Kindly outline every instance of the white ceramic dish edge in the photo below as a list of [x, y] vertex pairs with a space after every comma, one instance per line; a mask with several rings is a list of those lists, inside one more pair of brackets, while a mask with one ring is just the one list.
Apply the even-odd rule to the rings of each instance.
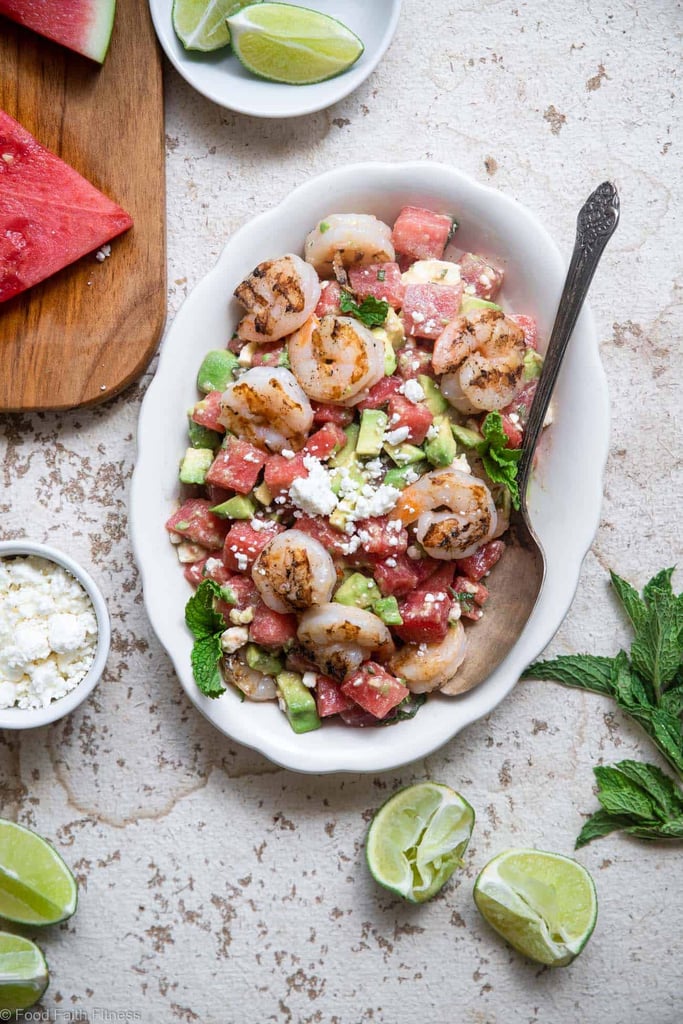
[[[160, 456], [168, 455], [177, 472], [179, 450], [165, 451], [171, 441], [164, 412], [184, 407], [174, 400], [186, 391], [187, 381], [174, 380], [173, 364], [182, 354], [188, 334], [196, 334], [196, 315], [206, 316], [205, 336], [193, 356], [195, 370], [204, 352], [215, 345], [216, 322], [206, 298], [216, 287], [225, 290], [226, 308], [219, 320], [234, 323], [235, 308], [227, 310], [230, 288], [260, 260], [286, 249], [271, 240], [289, 215], [300, 234], [299, 246], [308, 227], [327, 212], [373, 206], [400, 194], [399, 204], [429, 200], [468, 211], [498, 207], [494, 223], [529, 234], [527, 276], [536, 280], [545, 266], [540, 317], [547, 338], [565, 274], [565, 264], [550, 236], [533, 215], [510, 198], [441, 164], [418, 162], [407, 164], [364, 164], [322, 174], [294, 190], [280, 205], [259, 215], [230, 238], [213, 270], [198, 284], [179, 311], [164, 340], [157, 374], [144, 400], [140, 417], [137, 461], [131, 493], [131, 529], [134, 552], [142, 575], [145, 602], [151, 623], [168, 652], [189, 698], [217, 727], [236, 740], [259, 751], [281, 766], [304, 772], [367, 772], [393, 769], [433, 752], [472, 722], [488, 713], [511, 691], [522, 671], [551, 640], [569, 609], [577, 587], [582, 564], [598, 527], [609, 432], [608, 395], [591, 314], [583, 309], [557, 389], [570, 392], [551, 439], [551, 456], [532, 484], [529, 503], [547, 552], [547, 574], [541, 596], [516, 646], [486, 682], [458, 699], [432, 698], [413, 721], [384, 729], [354, 730], [326, 723], [320, 731], [296, 737], [276, 707], [251, 706], [262, 718], [238, 710], [248, 708], [230, 693], [230, 709], [217, 715], [217, 704], [199, 693], [189, 672], [190, 638], [175, 608], [170, 609], [166, 576], [154, 572], [148, 556], [150, 544], [164, 560], [160, 541], [170, 550], [162, 522], [150, 522], [150, 471], [158, 472]], [[555, 468], [572, 499], [569, 519], [559, 493], [544, 487], [553, 483], [549, 471], [559, 459], [562, 468]], [[158, 499], [167, 517], [173, 499], [172, 489]], [[495, 254], [495, 242], [490, 238], [480, 248]], [[547, 521], [541, 515], [554, 501], [557, 506]], [[364, 202], [344, 197], [364, 193]], [[283, 742], [277, 717], [288, 734]], [[332, 731], [344, 738], [334, 743]], [[179, 565], [173, 568], [184, 583]]]
[[110, 620], [105, 600], [99, 588], [90, 575], [68, 555], [45, 544], [20, 539], [0, 542], [0, 559], [12, 556], [33, 555], [52, 561], [67, 570], [83, 587], [92, 603], [98, 626], [98, 636], [95, 656], [86, 676], [66, 695], [51, 702], [46, 708], [32, 709], [10, 708], [0, 710], [0, 729], [10, 729], [15, 730], [41, 727], [58, 720], [71, 712], [88, 697], [97, 684], [105, 668], [110, 648], [111, 634]]

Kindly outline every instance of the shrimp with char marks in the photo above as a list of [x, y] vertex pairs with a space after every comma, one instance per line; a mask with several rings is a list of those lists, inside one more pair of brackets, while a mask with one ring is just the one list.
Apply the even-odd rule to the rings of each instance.
[[257, 702], [273, 700], [277, 697], [276, 683], [274, 678], [252, 668], [247, 664], [244, 649], [240, 649], [233, 654], [226, 655], [223, 660], [224, 673], [226, 680], [234, 685], [249, 699]]
[[384, 376], [384, 362], [385, 356], [383, 343], [367, 328], [352, 317], [329, 315], [319, 318], [314, 315], [289, 339], [288, 350], [291, 369], [306, 394], [315, 401], [352, 407], [365, 397], [368, 390]]
[[306, 237], [304, 246], [305, 258], [318, 272], [321, 277], [332, 277], [338, 267], [345, 268], [383, 262], [392, 262], [395, 258], [395, 252], [391, 239], [391, 228], [372, 215], [362, 214], [332, 214], [321, 220]]
[[285, 449], [300, 450], [304, 445], [312, 426], [314, 413], [309, 400], [292, 373], [284, 368], [254, 367], [229, 384], [222, 395], [220, 420], [230, 431], [263, 449], [279, 452]]
[[472, 414], [484, 411], [500, 410], [512, 402], [523, 381], [525, 338], [523, 329], [501, 311], [487, 308], [459, 316], [450, 322], [435, 341], [431, 362], [436, 373], [441, 374], [440, 388], [449, 403], [462, 414]]
[[297, 529], [289, 529], [275, 537], [259, 556], [252, 569], [252, 578], [265, 604], [274, 611], [282, 613], [297, 612], [329, 601], [337, 580], [335, 567], [331, 556], [321, 543], [309, 535]]
[[234, 295], [248, 311], [237, 327], [237, 336], [245, 342], [266, 343], [277, 341], [299, 328], [313, 312], [320, 297], [320, 283], [313, 267], [296, 255], [288, 254], [277, 259], [261, 262], [235, 290]]
[[461, 622], [457, 621], [450, 626], [447, 635], [442, 641], [416, 644], [412, 643], [406, 644], [389, 659], [387, 666], [405, 685], [412, 693], [425, 693], [438, 689], [449, 695], [460, 692], [457, 688], [457, 671], [464, 660], [467, 649], [467, 635]]
[[484, 482], [469, 474], [453, 468], [430, 471], [403, 490], [393, 513], [406, 525], [416, 522], [415, 536], [428, 555], [436, 559], [447, 560], [465, 558], [494, 536], [497, 524], [497, 513], [491, 493]]
[[297, 635], [308, 656], [326, 672], [336, 678], [342, 678], [354, 671], [374, 652], [381, 659], [389, 656], [395, 649], [389, 629], [377, 615], [357, 607], [328, 602], [312, 608], [303, 613], [300, 620]]

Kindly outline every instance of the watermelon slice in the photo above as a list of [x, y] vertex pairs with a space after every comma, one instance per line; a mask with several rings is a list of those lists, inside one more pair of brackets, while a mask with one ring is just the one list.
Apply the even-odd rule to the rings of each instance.
[[104, 61], [111, 37], [114, 19], [116, 0], [0, 0], [0, 13], [50, 39], [100, 63]]
[[39, 144], [31, 134], [10, 116], [0, 110], [0, 303], [48, 277], [131, 227], [133, 222], [130, 216], [63, 161]]

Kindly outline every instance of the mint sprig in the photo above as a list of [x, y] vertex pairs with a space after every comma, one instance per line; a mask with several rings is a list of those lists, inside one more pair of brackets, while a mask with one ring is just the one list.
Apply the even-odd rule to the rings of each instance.
[[[674, 568], [661, 570], [645, 585], [642, 595], [625, 580], [611, 571], [612, 584], [634, 630], [634, 638], [629, 654], [622, 650], [613, 658], [584, 654], [564, 656], [530, 665], [523, 674], [524, 678], [547, 679], [612, 697], [620, 708], [641, 726], [679, 776], [683, 778], [683, 733], [681, 723], [683, 711], [683, 595], [674, 595], [671, 582]], [[683, 838], [683, 792], [672, 779], [653, 765], [629, 761], [594, 769], [598, 783], [598, 798], [603, 808], [586, 822], [577, 840], [577, 847], [618, 828], [642, 839]]]
[[366, 297], [359, 305], [350, 293], [342, 288], [340, 299], [340, 309], [342, 313], [347, 313], [357, 318], [366, 326], [370, 328], [381, 326], [385, 323], [389, 312], [389, 303], [383, 300], [379, 300], [371, 296]]
[[221, 587], [212, 579], [203, 579], [195, 593], [188, 601], [185, 608], [185, 621], [195, 639], [191, 655], [191, 662], [194, 678], [200, 691], [210, 698], [220, 697], [225, 690], [219, 666], [222, 655], [221, 636], [225, 629], [224, 617], [214, 608], [214, 600], [224, 597]]
[[520, 506], [520, 498], [517, 480], [518, 464], [522, 456], [522, 449], [514, 449], [507, 447], [509, 440], [504, 428], [501, 414], [497, 411], [488, 413], [480, 427], [485, 440], [476, 445], [476, 450], [482, 460], [483, 465], [486, 472], [492, 482], [502, 484], [509, 490], [513, 507], [518, 510]]

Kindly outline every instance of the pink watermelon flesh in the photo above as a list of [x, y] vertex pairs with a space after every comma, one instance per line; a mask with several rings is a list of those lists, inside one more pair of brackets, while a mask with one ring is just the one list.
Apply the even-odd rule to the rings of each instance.
[[131, 227], [133, 222], [130, 216], [63, 161], [39, 144], [35, 138], [10, 116], [0, 110], [0, 303], [50, 276]]
[[58, 43], [101, 63], [106, 55], [113, 27], [116, 0], [0, 0], [0, 13]]

